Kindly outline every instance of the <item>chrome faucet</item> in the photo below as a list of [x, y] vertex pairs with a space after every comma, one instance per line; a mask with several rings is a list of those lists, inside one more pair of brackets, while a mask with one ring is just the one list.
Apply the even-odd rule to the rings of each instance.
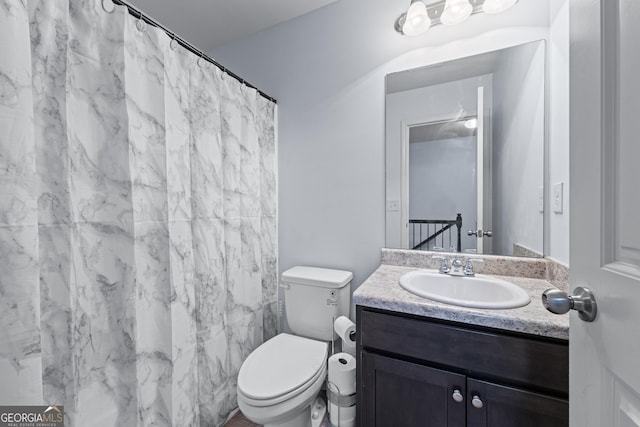
[[465, 276], [470, 277], [475, 276], [475, 272], [473, 270], [473, 262], [483, 262], [483, 259], [470, 257], [465, 260], [457, 256], [454, 256], [450, 263], [446, 256], [434, 255], [431, 259], [437, 259], [442, 261], [439, 271], [439, 273], [455, 276]]
[[463, 266], [464, 266], [464, 263], [462, 259], [456, 256], [455, 256], [453, 260], [451, 262], [451, 267], [449, 273], [451, 275], [457, 276], [461, 276], [465, 274]]

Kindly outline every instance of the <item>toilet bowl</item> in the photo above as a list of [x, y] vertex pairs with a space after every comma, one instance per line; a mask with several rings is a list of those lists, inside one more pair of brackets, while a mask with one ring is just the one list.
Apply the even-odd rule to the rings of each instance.
[[[240, 368], [237, 387], [238, 405], [243, 414], [253, 422], [270, 427], [317, 427], [322, 419], [326, 405], [315, 400], [326, 379], [329, 343], [337, 338], [333, 326], [336, 317], [349, 314], [351, 272], [313, 267], [295, 266], [282, 273], [280, 285], [284, 292], [284, 306], [288, 325], [293, 334], [282, 333], [262, 344], [249, 355]], [[315, 408], [311, 412], [311, 403]]]
[[326, 379], [328, 347], [327, 343], [303, 337], [282, 333], [264, 343], [251, 353], [242, 365], [238, 377], [238, 405], [243, 414], [253, 422], [270, 427], [307, 427], [311, 425], [311, 413], [310, 406], [316, 397]]

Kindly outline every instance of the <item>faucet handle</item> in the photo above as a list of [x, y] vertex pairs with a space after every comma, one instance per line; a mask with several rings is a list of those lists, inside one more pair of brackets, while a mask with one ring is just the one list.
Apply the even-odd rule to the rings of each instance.
[[475, 274], [473, 270], [473, 262], [483, 262], [485, 261], [481, 258], [477, 258], [469, 257], [466, 262], [465, 270], [464, 271], [465, 275], [470, 276], [476, 275]]
[[441, 266], [439, 272], [444, 274], [448, 273], [450, 269], [448, 263], [446, 256], [435, 255], [431, 257], [433, 258], [431, 259], [442, 260]]

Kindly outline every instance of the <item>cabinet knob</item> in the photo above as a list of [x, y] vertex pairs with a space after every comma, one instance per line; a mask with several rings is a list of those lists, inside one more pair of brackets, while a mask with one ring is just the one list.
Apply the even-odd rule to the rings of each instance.
[[483, 402], [479, 396], [478, 395], [474, 395], [472, 399], [472, 404], [475, 408], [479, 409], [483, 407]]
[[455, 389], [452, 395], [452, 397], [454, 401], [459, 403], [463, 401], [463, 396], [459, 389]]

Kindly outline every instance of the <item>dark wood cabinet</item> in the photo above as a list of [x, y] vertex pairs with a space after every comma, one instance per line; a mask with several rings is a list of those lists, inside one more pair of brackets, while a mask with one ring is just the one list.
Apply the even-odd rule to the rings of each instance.
[[357, 425], [361, 427], [511, 427], [568, 427], [568, 345], [564, 341], [531, 336], [469, 325], [366, 308], [357, 306], [357, 356], [358, 362]]
[[[362, 404], [369, 410], [361, 411], [362, 417], [361, 426], [432, 426], [465, 427], [465, 409], [464, 398], [466, 391], [466, 379], [463, 375], [391, 358], [364, 351], [361, 355], [362, 372], [365, 389]], [[458, 402], [451, 397], [455, 395], [460, 397]]]
[[[569, 425], [568, 414], [568, 400], [557, 398], [516, 388], [468, 378], [467, 383], [467, 427], [488, 427], [492, 426], [511, 427], [565, 427]], [[475, 396], [481, 403], [478, 408], [472, 404]]]

